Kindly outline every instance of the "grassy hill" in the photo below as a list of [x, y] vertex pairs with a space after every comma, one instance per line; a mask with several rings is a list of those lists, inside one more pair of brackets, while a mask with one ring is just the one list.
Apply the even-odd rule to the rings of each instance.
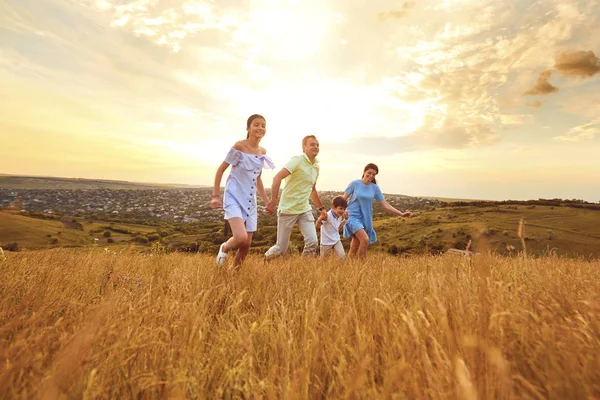
[[[35, 249], [57, 247], [84, 247], [96, 244], [104, 246], [130, 246], [135, 244], [136, 247], [147, 248], [139, 243], [132, 242], [136, 235], [144, 235], [156, 231], [155, 227], [136, 224], [122, 223], [112, 223], [99, 221], [89, 222], [82, 218], [75, 219], [66, 217], [60, 221], [35, 218], [25, 216], [14, 210], [2, 210], [0, 214], [0, 243], [5, 245], [16, 241], [21, 249]], [[108, 242], [103, 234], [106, 230], [111, 231], [112, 244]]]
[[[368, 251], [388, 252], [394, 254], [416, 254], [444, 252], [451, 248], [465, 249], [470, 244], [470, 249], [479, 252], [491, 250], [500, 254], [512, 254], [523, 249], [523, 241], [530, 256], [551, 253], [573, 257], [585, 257], [600, 258], [600, 210], [554, 206], [490, 205], [486, 206], [429, 207], [425, 210], [416, 212], [413, 218], [408, 219], [379, 214], [374, 221], [379, 240]], [[96, 236], [103, 246], [125, 245], [134, 241], [137, 236], [150, 236], [160, 234], [161, 245], [168, 249], [186, 251], [215, 253], [219, 245], [227, 238], [223, 233], [223, 223], [210, 222], [174, 225], [169, 228], [136, 224], [96, 221], [91, 223], [82, 218], [78, 219], [84, 231], [64, 228], [69, 222], [46, 221], [27, 217], [6, 211], [0, 211], [0, 240], [4, 243], [18, 241], [23, 248], [39, 248], [47, 245], [47, 235], [57, 236], [57, 232], [62, 231], [59, 243], [63, 245], [86, 245]], [[259, 229], [255, 234], [251, 253], [263, 253], [276, 241], [276, 220], [272, 217], [259, 217]], [[294, 228], [292, 235], [292, 248], [297, 249], [303, 246], [302, 237], [298, 229]], [[111, 231], [114, 243], [107, 243], [101, 234], [107, 229]], [[521, 217], [525, 222], [523, 240], [519, 237], [517, 231]], [[350, 242], [344, 238], [344, 243], [347, 248]], [[138, 241], [138, 246], [144, 247], [144, 242]], [[94, 235], [89, 235], [91, 229]]]
[[93, 239], [80, 230], [67, 227], [69, 225], [62, 222], [50, 220], [46, 220], [21, 216], [18, 212], [4, 211], [0, 211], [0, 243], [5, 244], [12, 242], [17, 242], [21, 248], [40, 248], [49, 246], [49, 238], [54, 237], [58, 239], [58, 245], [65, 246], [88, 245], [93, 243]]
[[526, 248], [532, 254], [541, 254], [550, 251], [569, 256], [589, 256], [600, 257], [600, 211], [566, 207], [534, 206], [491, 205], [487, 207], [452, 207], [431, 209], [419, 212], [411, 219], [392, 218], [388, 217], [378, 219], [375, 224], [379, 240], [377, 246], [384, 249], [395, 244], [400, 250], [413, 251], [418, 250], [425, 246], [431, 249], [446, 250], [451, 247], [464, 249], [471, 239], [471, 249], [479, 251], [490, 249], [503, 254], [514, 252], [513, 247], [521, 251], [522, 243], [517, 233], [520, 219], [525, 221], [524, 237]]
[[8, 260], [0, 263], [0, 340], [1, 344], [0, 387], [6, 398], [90, 398], [349, 399], [594, 399], [600, 397], [600, 301], [600, 261], [589, 261], [551, 256], [527, 260], [486, 254], [470, 259], [448, 255], [400, 257], [373, 254], [368, 261], [347, 262], [289, 257], [263, 264], [261, 256], [251, 256], [241, 270], [216, 269], [213, 256], [197, 254], [141, 254], [137, 252], [75, 251], [70, 248], [7, 254]]

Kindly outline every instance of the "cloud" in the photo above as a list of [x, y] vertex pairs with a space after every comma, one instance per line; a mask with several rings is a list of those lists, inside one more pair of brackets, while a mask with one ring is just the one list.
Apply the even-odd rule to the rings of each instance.
[[540, 95], [545, 95], [556, 92], [560, 89], [548, 82], [552, 75], [552, 70], [541, 71], [536, 81], [530, 89], [524, 92], [523, 96]]
[[535, 101], [527, 104], [528, 107], [537, 108], [541, 107], [541, 106], [543, 103], [541, 101], [537, 100]]
[[600, 59], [595, 55], [593, 51], [586, 51], [581, 50], [577, 51], [566, 51], [559, 54], [556, 58], [555, 69], [566, 77], [590, 77], [600, 72]]
[[563, 141], [576, 142], [584, 140], [590, 140], [594, 139], [596, 134], [600, 134], [600, 118], [598, 118], [586, 124], [572, 128], [564, 135], [554, 137], [555, 140]]
[[500, 121], [503, 126], [509, 126], [520, 125], [532, 122], [533, 116], [529, 114], [500, 114]]
[[404, 2], [401, 7], [398, 11], [397, 9], [379, 13], [377, 17], [381, 20], [394, 19], [399, 19], [403, 18], [408, 14], [409, 10], [415, 7], [415, 2]]
[[429, 119], [436, 119], [429, 116], [422, 127], [406, 135], [394, 137], [385, 137], [373, 135], [358, 137], [340, 145], [345, 151], [354, 153], [385, 156], [416, 151], [423, 151], [431, 149], [458, 149], [483, 146], [495, 143], [497, 139], [495, 134], [487, 124], [463, 124], [459, 121], [441, 117], [437, 122]]
[[[342, 135], [351, 143], [353, 137], [374, 137], [394, 146], [382, 148], [382, 152], [484, 146], [503, 140], [505, 129], [530, 122], [520, 97], [539, 71], [551, 69], [558, 59], [547, 49], [566, 48], [585, 36], [588, 41], [579, 48], [596, 48], [586, 29], [599, 7], [575, 0], [551, 0], [527, 4], [472, 0], [412, 1], [344, 2], [340, 0], [295, 2], [212, 0], [78, 0], [71, 2], [65, 0], [25, 0], [7, 3], [12, 21], [7, 30], [20, 33], [4, 43], [15, 43], [14, 48], [0, 47], [0, 72], [10, 70], [6, 82], [17, 75], [46, 84], [50, 92], [68, 92], [70, 98], [92, 106], [128, 123], [138, 131], [147, 126], [152, 138], [162, 135], [183, 142], [196, 135], [204, 139], [216, 132], [236, 132], [239, 115], [258, 111], [266, 115], [271, 125], [279, 120], [288, 134], [301, 135], [309, 130], [327, 138]], [[527, 92], [557, 91], [547, 77], [541, 87], [533, 87]], [[299, 110], [308, 117], [293, 124]], [[98, 124], [90, 116], [91, 132]], [[183, 121], [190, 129], [178, 129]], [[45, 7], [34, 7], [40, 1]]]

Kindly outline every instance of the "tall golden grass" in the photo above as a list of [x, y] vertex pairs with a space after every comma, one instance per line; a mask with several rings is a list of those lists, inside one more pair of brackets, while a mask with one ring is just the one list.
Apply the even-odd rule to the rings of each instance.
[[405, 258], [372, 254], [367, 262], [288, 258], [266, 263], [252, 255], [240, 271], [218, 270], [211, 255], [112, 253], [95, 250], [86, 252], [57, 249], [13, 254], [0, 267], [0, 393], [9, 398], [77, 398], [88, 399], [121, 398], [227, 398], [312, 399], [316, 398], [405, 399], [505, 399], [516, 398], [591, 399], [600, 397], [600, 261], [572, 260], [552, 256], [529, 260], [525, 270], [522, 257], [508, 258], [485, 254], [472, 259], [428, 256]]

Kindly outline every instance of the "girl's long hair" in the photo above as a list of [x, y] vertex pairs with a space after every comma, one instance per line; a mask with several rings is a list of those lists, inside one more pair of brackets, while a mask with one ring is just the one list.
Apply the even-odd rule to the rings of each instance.
[[[379, 170], [376, 164], [372, 163], [370, 163], [366, 165], [363, 171], [363, 177], [367, 170], [372, 169], [376, 171], [376, 174], [380, 173], [379, 172]], [[376, 180], [374, 177], [372, 181], [375, 184], [377, 184]]]

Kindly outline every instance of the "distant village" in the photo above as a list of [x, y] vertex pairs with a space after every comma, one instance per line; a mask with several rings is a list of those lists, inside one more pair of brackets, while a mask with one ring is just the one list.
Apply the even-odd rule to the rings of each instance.
[[[223, 221], [223, 209], [214, 210], [209, 207], [212, 189], [208, 188], [200, 188], [134, 189], [12, 189], [0, 188], [0, 208], [8, 208], [17, 209], [25, 213], [36, 212], [51, 215], [66, 215], [76, 217], [91, 217], [97, 219], [104, 219], [162, 221], [187, 223], [198, 222]], [[428, 205], [437, 205], [437, 200], [389, 194], [385, 197], [391, 204], [402, 209], [419, 210]], [[338, 192], [325, 191], [320, 193], [323, 203], [328, 206], [333, 197], [342, 193]], [[264, 206], [259, 201], [259, 213], [264, 212]]]

